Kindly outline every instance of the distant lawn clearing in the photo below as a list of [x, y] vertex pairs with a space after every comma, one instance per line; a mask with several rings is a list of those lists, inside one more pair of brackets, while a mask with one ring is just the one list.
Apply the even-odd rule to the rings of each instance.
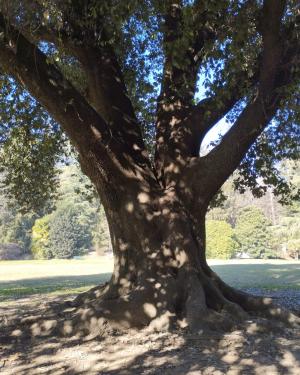
[[[75, 294], [86, 290], [98, 284], [109, 280], [113, 265], [113, 259], [106, 257], [88, 257], [84, 259], [62, 260], [51, 260], [5, 261], [0, 261], [0, 302], [24, 297], [36, 294], [65, 295]], [[300, 261], [264, 260], [212, 260], [208, 262], [216, 272], [228, 283], [238, 288], [257, 288], [273, 290], [276, 289], [300, 289]]]

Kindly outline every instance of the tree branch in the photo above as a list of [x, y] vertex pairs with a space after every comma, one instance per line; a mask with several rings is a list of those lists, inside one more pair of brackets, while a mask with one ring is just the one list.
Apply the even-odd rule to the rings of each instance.
[[[114, 119], [110, 118], [108, 123], [68, 81], [59, 70], [36, 45], [32, 43], [18, 30], [8, 23], [4, 16], [0, 13], [1, 17], [0, 22], [0, 63], [7, 73], [15, 77], [49, 112], [62, 126], [76, 146], [80, 154], [84, 154], [93, 147], [97, 147], [98, 151], [108, 157], [107, 169], [114, 162], [113, 169], [117, 166], [116, 160], [121, 170], [125, 165], [132, 170], [139, 170], [143, 175], [153, 178], [150, 163], [145, 148], [138, 123], [128, 116], [127, 112], [123, 113], [119, 105], [123, 98], [123, 92], [114, 92], [115, 102], [106, 103], [115, 115]], [[114, 79], [117, 83], [111, 89], [118, 87], [120, 78], [116, 75], [107, 79]]]
[[[44, 14], [47, 10], [39, 0], [35, 0], [34, 4], [36, 8], [34, 13], [39, 14], [36, 19], [34, 26], [30, 23], [31, 20], [30, 13], [28, 22], [22, 22], [21, 28], [21, 32], [26, 34], [27, 39], [32, 40], [36, 45], [40, 41], [48, 41], [65, 50], [78, 59], [87, 78], [88, 89], [85, 96], [87, 100], [112, 128], [119, 131], [121, 126], [129, 128], [128, 130], [131, 134], [135, 133], [135, 143], [144, 148], [140, 127], [137, 121], [133, 107], [127, 93], [122, 73], [116, 56], [109, 42], [105, 31], [101, 14], [91, 22], [90, 17], [90, 8], [95, 2], [88, 0], [73, 0], [67, 3], [61, 2], [56, 2], [57, 9], [60, 13], [61, 20], [58, 22], [52, 19], [52, 14], [45, 18]], [[25, 17], [26, 19], [26, 11], [30, 11], [29, 4], [24, 4]]]
[[106, 123], [67, 80], [63, 76], [59, 70], [54, 65], [49, 63], [46, 56], [35, 45], [31, 43], [17, 30], [11, 24], [10, 26], [0, 12], [0, 33], [1, 37], [0, 42], [0, 63], [6, 72], [10, 74], [29, 90], [32, 95], [45, 107], [62, 126], [78, 148], [94, 139], [98, 138], [102, 146], [111, 138], [109, 130]]
[[185, 121], [189, 124], [197, 141], [197, 149], [196, 154], [199, 155], [201, 144], [205, 136], [244, 96], [244, 88], [248, 88], [254, 87], [258, 80], [258, 75], [254, 74], [250, 79], [247, 75], [247, 72], [244, 71], [239, 74], [234, 86], [230, 83], [217, 89], [214, 95], [208, 98], [201, 100], [197, 105], [193, 106]]
[[60, 32], [63, 36], [62, 41], [65, 46], [78, 58], [87, 76], [89, 91], [89, 96], [94, 107], [105, 119], [109, 123], [118, 127], [124, 122], [124, 116], [126, 117], [127, 127], [130, 122], [131, 126], [140, 138], [141, 136], [140, 131], [132, 104], [128, 96], [122, 72], [116, 55], [109, 42], [109, 37], [105, 28], [103, 17], [101, 14], [91, 22], [88, 17], [91, 12], [89, 8], [94, 5], [94, 1], [80, 0], [73, 0], [65, 6], [62, 2], [62, 14], [64, 21], [68, 26], [67, 33], [63, 28]]
[[149, 160], [142, 149], [137, 145], [136, 136], [122, 131], [116, 132], [111, 129], [104, 120], [76, 89], [65, 78], [57, 67], [48, 60], [46, 55], [33, 44], [28, 41], [22, 34], [6, 21], [0, 12], [0, 65], [5, 72], [11, 75], [20, 83], [46, 108], [54, 119], [60, 124], [76, 147], [82, 160], [86, 162], [90, 159], [101, 158], [101, 165], [98, 176], [105, 179], [114, 170], [122, 174], [130, 173], [132, 180], [140, 180], [142, 175], [146, 180], [154, 179], [150, 166]]
[[262, 30], [263, 46], [263, 52], [259, 75], [259, 83], [256, 97], [248, 104], [235, 123], [223, 138], [220, 144], [216, 147], [206, 156], [202, 158], [196, 158], [192, 161], [189, 173], [194, 176], [195, 185], [197, 180], [203, 173], [208, 175], [207, 185], [200, 187], [206, 191], [207, 201], [215, 194], [226, 180], [238, 166], [248, 150], [268, 124], [276, 112], [285, 95], [283, 88], [292, 82], [292, 66], [289, 70], [281, 68], [289, 62], [295, 59], [295, 53], [299, 53], [299, 41], [297, 41], [298, 48], [292, 48], [284, 49], [284, 36], [282, 32], [281, 21], [285, 7], [285, 1], [269, 0], [265, 0], [262, 12], [264, 22], [264, 26]]
[[194, 156], [197, 152], [196, 136], [192, 129], [186, 121], [187, 113], [191, 108], [196, 86], [198, 69], [201, 62], [201, 52], [205, 44], [209, 41], [214, 39], [216, 35], [210, 27], [206, 25], [206, 16], [204, 10], [195, 9], [196, 12], [195, 19], [196, 28], [192, 36], [183, 32], [185, 27], [182, 6], [182, 2], [179, 0], [175, 1], [169, 1], [166, 5], [167, 11], [164, 17], [164, 39], [163, 43], [165, 55], [165, 60], [161, 92], [158, 99], [156, 133], [156, 152], [155, 156], [157, 169], [160, 177], [163, 179], [166, 175], [169, 164], [175, 161], [180, 163], [189, 156]]

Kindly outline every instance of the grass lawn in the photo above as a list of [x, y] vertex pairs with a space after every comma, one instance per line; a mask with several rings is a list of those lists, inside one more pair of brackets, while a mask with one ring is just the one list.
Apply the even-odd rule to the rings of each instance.
[[0, 261], [0, 302], [12, 298], [19, 298], [35, 294], [50, 294], [55, 295], [80, 293], [96, 285], [109, 280], [113, 264], [113, 260], [106, 257], [96, 257], [92, 258], [65, 260], [37, 260], [15, 261]]
[[[84, 259], [62, 260], [42, 260], [12, 261], [0, 261], [0, 302], [36, 294], [48, 294], [55, 295], [79, 293], [108, 280], [113, 266], [113, 260], [106, 257], [88, 257]], [[248, 288], [253, 287], [269, 289], [300, 289], [300, 261], [262, 260], [229, 260], [227, 261], [215, 260], [208, 261], [213, 269], [228, 283], [239, 288]]]

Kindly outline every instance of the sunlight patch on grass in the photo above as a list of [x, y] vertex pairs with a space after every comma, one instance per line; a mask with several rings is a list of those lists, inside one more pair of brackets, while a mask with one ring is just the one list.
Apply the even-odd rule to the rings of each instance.
[[[67, 295], [80, 293], [109, 280], [113, 265], [113, 259], [105, 257], [98, 257], [96, 258], [89, 258], [69, 260], [36, 260], [14, 261], [0, 261], [0, 302], [24, 297], [32, 295]], [[255, 288], [271, 290], [290, 289], [300, 289], [300, 261], [296, 262], [276, 260], [209, 260], [209, 263], [217, 274], [226, 282], [231, 285], [238, 288]]]

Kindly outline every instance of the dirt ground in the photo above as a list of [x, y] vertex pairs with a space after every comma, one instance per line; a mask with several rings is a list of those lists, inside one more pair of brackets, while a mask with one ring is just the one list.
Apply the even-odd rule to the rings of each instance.
[[0, 306], [0, 375], [32, 375], [38, 374], [65, 375], [78, 374], [83, 375], [106, 374], [118, 374], [122, 375], [133, 374], [187, 374], [192, 375], [201, 374], [205, 375], [212, 374], [218, 375], [223, 374], [262, 374], [266, 375], [285, 374], [298, 375], [300, 371], [300, 330], [287, 328], [279, 324], [270, 323], [262, 319], [254, 319], [247, 321], [244, 325], [229, 333], [203, 332], [165, 332], [155, 333], [146, 331], [121, 333], [113, 332], [94, 338], [87, 337], [83, 339], [75, 337], [60, 339], [53, 337], [34, 339], [18, 339], [17, 326], [11, 337], [7, 336], [11, 329], [10, 323], [17, 317], [42, 314], [48, 304], [58, 303], [67, 297], [53, 297], [41, 300], [41, 296], [37, 296], [15, 301]]

